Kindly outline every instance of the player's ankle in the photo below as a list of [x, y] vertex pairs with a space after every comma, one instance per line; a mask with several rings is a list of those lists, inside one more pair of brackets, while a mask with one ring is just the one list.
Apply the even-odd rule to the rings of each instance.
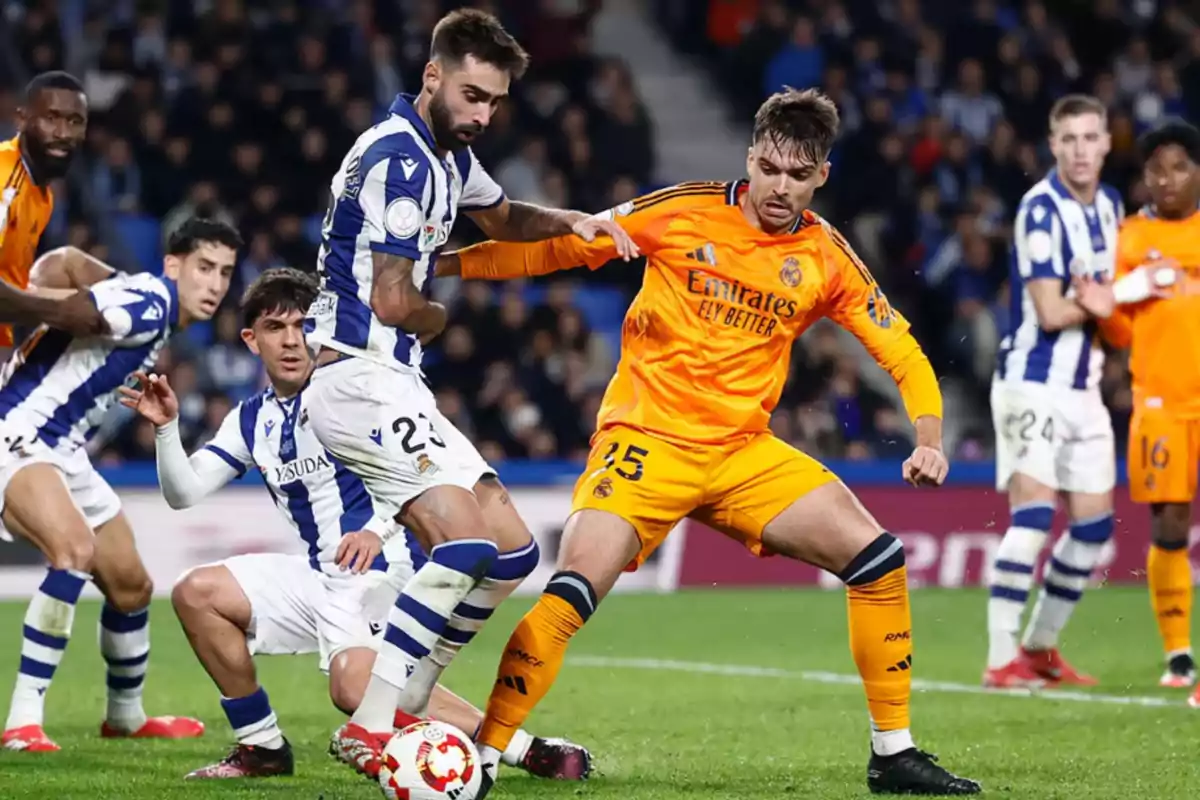
[[522, 729], [518, 729], [513, 735], [511, 740], [500, 756], [502, 763], [508, 766], [520, 766], [533, 742], [534, 737]]
[[886, 757], [895, 755], [906, 750], [914, 748], [915, 743], [908, 727], [899, 729], [884, 731], [873, 730], [871, 735], [872, 745], [872, 751], [877, 755]]

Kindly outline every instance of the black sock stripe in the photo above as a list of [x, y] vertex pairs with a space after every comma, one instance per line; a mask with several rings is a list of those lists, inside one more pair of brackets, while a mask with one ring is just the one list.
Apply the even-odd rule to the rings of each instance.
[[1153, 544], [1158, 549], [1166, 551], [1176, 551], [1188, 548], [1189, 542], [1186, 540], [1172, 541], [1154, 541]]
[[903, 545], [898, 539], [889, 533], [884, 532], [863, 549], [840, 574], [839, 578], [848, 585], [862, 585], [872, 583], [905, 565], [905, 555]]
[[587, 579], [578, 573], [566, 571], [557, 573], [551, 577], [544, 590], [544, 594], [554, 595], [570, 603], [585, 623], [595, 611], [598, 602], [595, 590]]

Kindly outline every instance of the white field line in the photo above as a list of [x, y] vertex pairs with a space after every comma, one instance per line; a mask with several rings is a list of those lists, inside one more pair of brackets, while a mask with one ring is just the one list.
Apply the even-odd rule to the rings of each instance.
[[[618, 669], [632, 669], [711, 674], [728, 676], [780, 678], [827, 684], [860, 685], [858, 675], [818, 671], [794, 670], [746, 665], [719, 664], [700, 662], [652, 659], [575, 656], [568, 659], [571, 664], [582, 667]], [[1100, 694], [1087, 692], [1051, 689], [1034, 691], [1019, 689], [1000, 690], [986, 689], [981, 686], [960, 683], [912, 679], [913, 691], [981, 695], [1102, 704], [1189, 709], [1185, 702], [1162, 697]]]

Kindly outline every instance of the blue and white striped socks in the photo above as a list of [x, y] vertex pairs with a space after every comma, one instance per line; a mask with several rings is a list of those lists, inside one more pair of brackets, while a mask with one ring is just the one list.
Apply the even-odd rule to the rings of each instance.
[[987, 665], [989, 669], [998, 669], [1007, 665], [1017, 657], [1021, 617], [1033, 583], [1035, 566], [1053, 522], [1055, 507], [1050, 504], [1032, 504], [1012, 509], [1010, 525], [999, 546], [993, 566], [988, 607], [988, 625], [989, 643]]
[[1060, 633], [1067, 623], [1100, 560], [1103, 549], [1114, 532], [1114, 518], [1111, 512], [1096, 517], [1072, 522], [1069, 531], [1057, 540], [1043, 578], [1043, 584], [1026, 633], [1024, 645], [1029, 650], [1046, 650], [1057, 647]]
[[240, 698], [221, 698], [221, 705], [233, 730], [238, 743], [268, 749], [278, 749], [284, 747], [284, 738], [275, 713], [271, 707], [267, 693], [260, 686], [253, 694]]
[[110, 726], [128, 733], [134, 732], [147, 721], [141, 702], [150, 649], [148, 619], [148, 608], [129, 613], [120, 612], [106, 602], [101, 611], [99, 634], [100, 649], [107, 666], [107, 709], [106, 720]]
[[490, 569], [498, 554], [495, 542], [479, 539], [462, 539], [444, 543], [432, 549], [429, 561], [418, 570], [398, 598], [389, 613], [388, 622], [364, 697], [351, 721], [372, 732], [390, 731], [397, 707], [411, 714], [427, 706], [433, 684], [409, 686], [409, 679], [423, 658], [428, 656], [445, 630], [454, 611]]
[[92, 578], [88, 573], [72, 570], [50, 569], [28, 607], [24, 621], [20, 664], [5, 729], [9, 730], [26, 726], [43, 724], [45, 694], [61, 661], [71, 634], [76, 605], [84, 585]]

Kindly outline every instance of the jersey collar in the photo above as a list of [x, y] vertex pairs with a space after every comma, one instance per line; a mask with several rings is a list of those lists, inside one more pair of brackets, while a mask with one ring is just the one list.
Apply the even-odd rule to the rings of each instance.
[[179, 305], [178, 286], [176, 281], [163, 275], [161, 279], [168, 292], [169, 300], [168, 318], [170, 329], [177, 329], [179, 326]]
[[415, 109], [416, 95], [402, 93], [397, 95], [389, 109], [389, 113], [403, 118], [408, 121], [427, 143], [433, 151], [437, 151], [436, 144], [430, 129]]

